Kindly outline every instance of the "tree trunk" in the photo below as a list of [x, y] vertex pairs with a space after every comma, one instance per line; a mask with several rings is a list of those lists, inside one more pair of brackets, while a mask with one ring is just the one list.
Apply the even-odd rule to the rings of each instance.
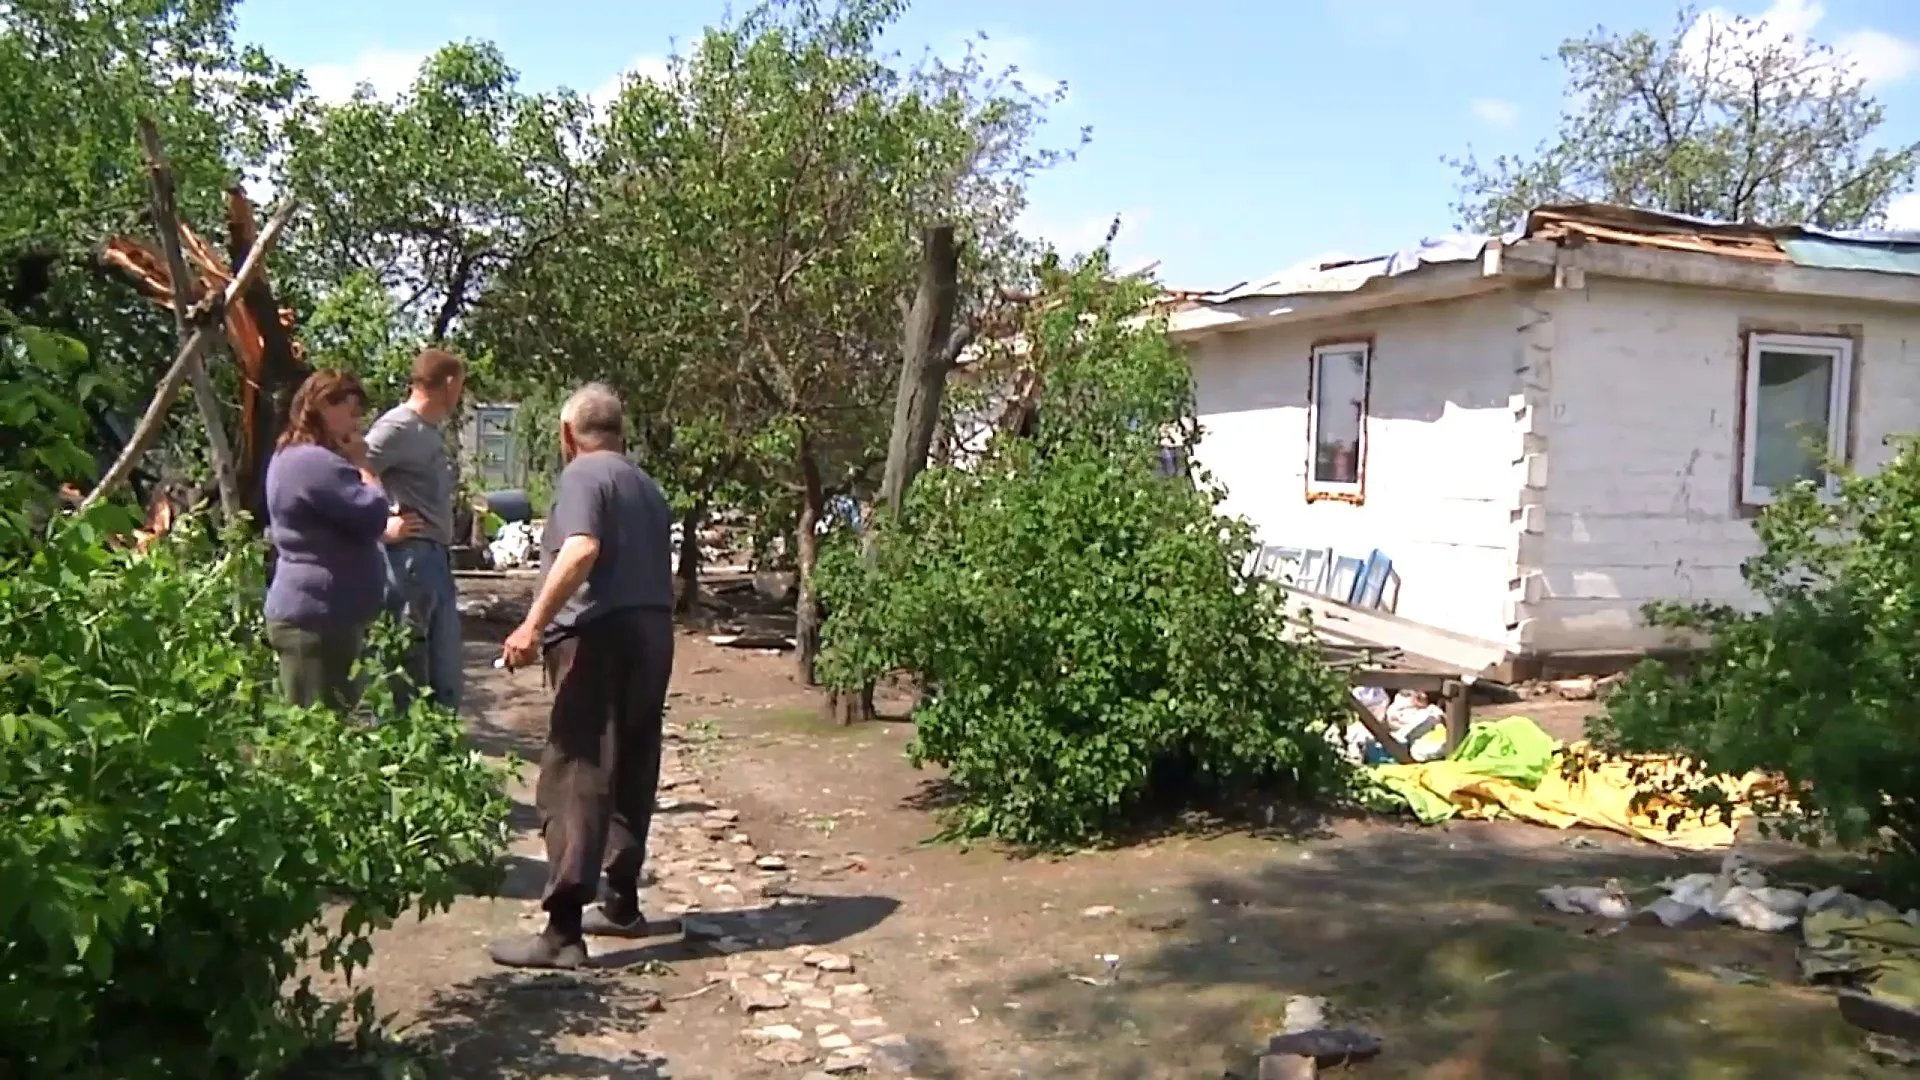
[[681, 545], [677, 569], [681, 588], [676, 604], [676, 612], [682, 614], [693, 612], [697, 608], [700, 569], [702, 560], [698, 533], [706, 515], [706, 504], [704, 499], [695, 502], [681, 518]]
[[818, 463], [804, 428], [799, 435], [797, 456], [803, 483], [802, 501], [798, 517], [796, 548], [798, 594], [796, 606], [796, 656], [801, 682], [807, 686], [818, 686], [816, 663], [819, 650], [823, 611], [814, 590], [813, 576], [817, 560], [819, 536], [815, 528], [824, 515], [824, 494]]
[[[953, 225], [937, 225], [923, 231], [921, 274], [915, 298], [908, 311], [903, 336], [903, 360], [878, 507], [889, 519], [899, 518], [906, 492], [915, 477], [925, 469], [938, 423], [946, 379], [954, 359], [953, 323], [958, 299], [958, 272], [959, 250]], [[853, 694], [835, 694], [828, 704], [833, 717], [844, 726], [874, 718], [874, 687], [870, 684]], [[865, 537], [863, 556], [870, 561], [874, 556], [872, 527]]]

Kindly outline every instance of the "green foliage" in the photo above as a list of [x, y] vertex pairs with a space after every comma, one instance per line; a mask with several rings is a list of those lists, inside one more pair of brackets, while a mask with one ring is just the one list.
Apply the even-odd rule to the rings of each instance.
[[1272, 586], [1245, 578], [1239, 569], [1253, 544], [1245, 524], [1217, 515], [1218, 493], [1157, 470], [1167, 437], [1189, 446], [1196, 437], [1189, 369], [1157, 323], [1137, 324], [1149, 292], [1144, 283], [1111, 281], [1100, 257], [1071, 273], [1052, 270], [1041, 309], [1026, 325], [1027, 355], [1044, 381], [1037, 434], [1030, 439], [1002, 436], [970, 469], [935, 468], [915, 481], [900, 522], [880, 522], [870, 565], [844, 546], [823, 566], [821, 586], [830, 612], [820, 670], [828, 684], [849, 691], [892, 669], [910, 672], [926, 690], [912, 750], [914, 760], [944, 765], [962, 800], [956, 831], [1042, 845], [1082, 842], [1111, 832], [1156, 796], [1184, 786], [1219, 795], [1276, 783], [1304, 796], [1329, 792], [1345, 774], [1324, 732], [1341, 714], [1344, 685], [1308, 648], [1283, 636]]
[[36, 323], [80, 337], [102, 368], [114, 368], [130, 387], [147, 387], [173, 353], [173, 330], [167, 313], [94, 267], [98, 246], [112, 234], [152, 235], [141, 217], [147, 206], [147, 176], [135, 124], [140, 115], [152, 117], [163, 136], [177, 184], [181, 218], [209, 237], [217, 236], [224, 188], [265, 160], [295, 77], [257, 50], [234, 42], [234, 0], [19, 0], [0, 6], [0, 176], [0, 300]]
[[1033, 131], [1051, 96], [1029, 94], [968, 58], [957, 64], [905, 64], [881, 41], [905, 7], [897, 0], [777, 0], [711, 27], [659, 78], [630, 78], [583, 141], [585, 210], [554, 231], [551, 242], [507, 273], [472, 321], [525, 386], [604, 380], [622, 393], [640, 454], [682, 510], [701, 505], [739, 510], [765, 521], [796, 521], [804, 470], [816, 469], [823, 493], [872, 485], [882, 456], [899, 359], [900, 299], [914, 285], [918, 229], [937, 220], [954, 221], [967, 239], [964, 306], [971, 315], [1021, 261], [1025, 248], [1013, 230], [1029, 175], [1057, 158], [1033, 146]]
[[1462, 173], [1458, 214], [1468, 227], [1493, 233], [1518, 226], [1533, 206], [1554, 202], [1603, 201], [1737, 222], [1811, 224], [1835, 229], [1880, 223], [1891, 198], [1912, 184], [1920, 167], [1920, 143], [1882, 146], [1883, 106], [1864, 89], [1864, 80], [1827, 46], [1776, 36], [1754, 21], [1685, 9], [1671, 34], [1657, 36], [1641, 29], [1624, 35], [1601, 28], [1562, 44], [1558, 55], [1566, 71], [1566, 104], [1559, 131], [1529, 157], [1501, 156], [1485, 167], [1472, 157], [1450, 163]]
[[376, 284], [390, 296], [394, 338], [409, 346], [456, 337], [465, 316], [494, 279], [546, 243], [575, 198], [576, 148], [588, 106], [571, 92], [535, 96], [517, 88], [518, 74], [493, 44], [465, 42], [446, 46], [427, 60], [410, 88], [395, 101], [379, 100], [364, 88], [349, 102], [332, 105], [305, 100], [287, 126], [288, 152], [278, 179], [312, 208], [300, 228], [287, 237], [286, 258], [315, 300], [355, 280]]
[[[408, 911], [436, 911], [504, 849], [508, 805], [500, 772], [467, 747], [459, 720], [422, 702], [398, 715], [387, 679], [375, 679], [368, 707], [382, 722], [370, 727], [280, 702], [259, 611], [262, 553], [233, 536], [218, 545], [192, 520], [141, 555], [106, 540], [136, 524], [112, 503], [42, 523], [11, 499], [0, 512], [0, 1072], [9, 1076], [131, 1078], [269, 1073], [348, 1016], [369, 1023], [371, 1001], [321, 1002], [305, 977], [313, 968], [347, 974], [369, 959], [370, 933]], [[46, 474], [79, 465], [71, 446], [82, 419], [7, 379], [0, 403], [1, 479], [44, 506]], [[73, 342], [16, 328], [0, 362], [22, 348], [38, 353], [37, 372], [80, 361]]]
[[318, 298], [301, 327], [312, 367], [352, 372], [362, 380], [373, 409], [380, 410], [407, 398], [412, 360], [419, 350], [419, 340], [405, 337], [394, 298], [375, 275], [367, 271], [353, 271]]
[[[1650, 621], [1705, 640], [1704, 650], [1685, 672], [1649, 660], [1635, 670], [1592, 724], [1596, 744], [1609, 749], [1680, 753], [1696, 759], [1701, 770], [1687, 785], [1698, 788], [1703, 776], [1759, 771], [1783, 778], [1784, 788], [1759, 799], [1762, 816], [1780, 815], [1789, 835], [1804, 840], [1828, 834], [1844, 845], [1875, 850], [1909, 873], [1920, 868], [1920, 721], [1920, 444], [1906, 439], [1886, 468], [1870, 475], [1844, 475], [1832, 497], [1805, 483], [1765, 510], [1755, 526], [1763, 550], [1743, 566], [1743, 576], [1761, 604], [1745, 611], [1725, 606], [1655, 606], [1646, 613]], [[1724, 792], [1704, 791], [1707, 803], [1724, 803]]]
[[0, 503], [19, 510], [34, 502], [42, 513], [50, 507], [49, 494], [65, 484], [83, 485], [93, 477], [94, 461], [84, 448], [90, 424], [87, 407], [111, 400], [113, 389], [106, 375], [91, 368], [85, 349], [74, 340], [38, 327], [19, 324], [0, 310]]

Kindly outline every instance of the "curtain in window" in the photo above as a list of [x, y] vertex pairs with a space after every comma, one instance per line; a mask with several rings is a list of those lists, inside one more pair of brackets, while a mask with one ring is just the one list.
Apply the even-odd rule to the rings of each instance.
[[1834, 373], [1832, 357], [1818, 354], [1761, 351], [1759, 355], [1758, 386], [1755, 401], [1753, 484], [1774, 491], [1784, 490], [1803, 478], [1818, 482], [1824, 478], [1819, 455], [1828, 448], [1829, 411]]
[[1359, 482], [1359, 445], [1364, 422], [1366, 383], [1366, 354], [1362, 351], [1321, 353], [1316, 379], [1316, 442], [1313, 480], [1324, 483], [1355, 484]]

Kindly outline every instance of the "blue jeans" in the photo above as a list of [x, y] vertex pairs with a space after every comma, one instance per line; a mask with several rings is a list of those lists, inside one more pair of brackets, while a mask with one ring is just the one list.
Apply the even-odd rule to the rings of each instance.
[[[387, 549], [389, 568], [388, 609], [412, 629], [406, 669], [415, 686], [427, 687], [438, 704], [451, 711], [459, 708], [463, 680], [462, 629], [457, 604], [457, 591], [448, 549], [435, 541], [415, 539], [392, 545]], [[410, 703], [410, 695], [398, 703], [404, 708]]]

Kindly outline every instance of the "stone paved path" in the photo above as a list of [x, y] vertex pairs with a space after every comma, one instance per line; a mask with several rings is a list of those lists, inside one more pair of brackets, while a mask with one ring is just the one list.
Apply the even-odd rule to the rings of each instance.
[[[669, 722], [661, 785], [650, 841], [646, 905], [650, 916], [681, 918], [686, 935], [664, 966], [683, 976], [692, 968], [701, 982], [690, 990], [666, 994], [643, 986], [641, 979], [662, 971], [658, 942], [627, 950], [623, 944], [594, 943], [596, 962], [585, 972], [563, 974], [507, 973], [508, 983], [491, 991], [563, 999], [592, 994], [599, 1004], [590, 1019], [556, 1035], [554, 1051], [568, 1060], [595, 1059], [607, 1063], [609, 1077], [692, 1078], [728, 1075], [710, 1050], [694, 1060], [652, 1048], [662, 1041], [635, 1036], [671, 1015], [675, 1027], [722, 1022], [737, 1029], [738, 1054], [750, 1056], [761, 1074], [815, 1080], [827, 1076], [912, 1076], [914, 1049], [908, 1037], [889, 1028], [879, 989], [864, 982], [858, 957], [813, 943], [835, 937], [826, 925], [846, 922], [846, 907], [860, 899], [813, 894], [811, 888], [858, 868], [859, 859], [763, 850], [743, 828], [739, 812], [713, 803], [689, 757], [684, 729]], [[523, 829], [512, 847], [524, 878], [545, 867], [538, 834]], [[544, 918], [536, 900], [525, 900], [517, 918], [524, 929], [536, 928]], [[576, 1067], [545, 1075], [575, 1077], [589, 1074]]]

